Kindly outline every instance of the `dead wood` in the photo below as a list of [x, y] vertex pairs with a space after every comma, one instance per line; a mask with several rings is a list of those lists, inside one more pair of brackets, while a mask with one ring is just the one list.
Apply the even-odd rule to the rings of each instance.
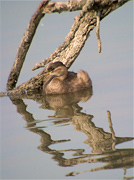
[[98, 11], [96, 17], [97, 15], [97, 19], [96, 32], [96, 36], [98, 43], [98, 52], [101, 53], [101, 46], [100, 33], [100, 11]]
[[26, 55], [28, 51], [34, 36], [36, 32], [36, 30], [40, 21], [44, 16], [44, 14], [42, 12], [44, 7], [48, 4], [49, 0], [48, 0], [41, 2], [37, 9], [33, 16], [32, 15], [31, 19], [30, 23], [29, 23], [25, 33], [23, 37], [17, 52], [17, 55], [14, 64], [10, 73], [9, 76], [7, 84], [7, 89], [9, 90], [14, 88], [18, 80], [22, 67], [26, 57]]
[[84, 5], [85, 5], [86, 1], [87, 0], [80, 0], [82, 1], [74, 0], [70, 0], [72, 1], [62, 2], [55, 2], [49, 3], [47, 7], [43, 10], [43, 13], [47, 14], [48, 12], [48, 14], [51, 13], [56, 13], [69, 12], [81, 10]]
[[[85, 0], [78, 1], [74, 0], [75, 1], [71, 1], [70, 6], [65, 10], [71, 11], [78, 10], [82, 9], [80, 13], [75, 19], [74, 23], [71, 28], [62, 45], [57, 48], [54, 53], [50, 54], [50, 56], [42, 61], [42, 62], [36, 64], [33, 68], [33, 70], [38, 69], [36, 68], [44, 67], [47, 63], [51, 62], [60, 61], [62, 62], [69, 68], [78, 56], [84, 45], [89, 36], [90, 32], [94, 29], [97, 24], [97, 17], [98, 17], [100, 21], [104, 18], [110, 13], [124, 4], [130, 0], [90, 0], [85, 1]], [[14, 88], [16, 84], [23, 64], [27, 53], [38, 25], [41, 19], [44, 15], [44, 13], [63, 12], [60, 10], [64, 7], [65, 3], [55, 3], [52, 6], [52, 3], [48, 4], [49, 0], [46, 0], [42, 2], [41, 3], [32, 17], [24, 36], [19, 47], [16, 59], [13, 67], [9, 76], [9, 77], [7, 85], [7, 89], [10, 90], [7, 94], [9, 95], [14, 94], [24, 94], [33, 91], [38, 91], [42, 89], [43, 81], [45, 80], [43, 75], [45, 71], [45, 68], [37, 75], [28, 81], [24, 83], [16, 88]], [[73, 3], [77, 5], [75, 10]], [[60, 8], [56, 8], [56, 4], [58, 4]], [[98, 12], [99, 12], [99, 16], [98, 16]], [[66, 4], [69, 3], [68, 1]]]

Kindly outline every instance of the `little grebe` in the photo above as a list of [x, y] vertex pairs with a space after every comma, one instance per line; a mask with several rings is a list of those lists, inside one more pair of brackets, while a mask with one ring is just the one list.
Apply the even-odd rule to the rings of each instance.
[[48, 66], [47, 71], [45, 74], [45, 76], [49, 74], [50, 78], [45, 82], [44, 83], [43, 88], [43, 92], [46, 94], [59, 94], [75, 92], [87, 89], [92, 87], [92, 83], [91, 80], [88, 75], [87, 72], [83, 71], [79, 71], [78, 73], [70, 72], [63, 63], [58, 61], [59, 62], [52, 63]]

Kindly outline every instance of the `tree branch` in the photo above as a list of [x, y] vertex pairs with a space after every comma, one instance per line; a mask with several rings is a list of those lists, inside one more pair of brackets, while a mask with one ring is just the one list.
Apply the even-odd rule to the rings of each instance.
[[96, 35], [98, 43], [98, 52], [101, 53], [101, 46], [100, 33], [100, 11], [98, 11], [97, 14], [96, 18], [97, 18], [96, 32]]
[[[100, 38], [99, 33], [100, 26], [99, 25], [101, 20], [111, 12], [122, 5], [124, 3], [128, 1], [129, 0], [123, 0], [119, 4], [117, 0], [110, 0], [112, 1], [106, 0], [100, 0], [102, 1], [96, 0], [87, 0], [86, 4], [83, 6], [82, 10], [79, 15], [75, 17], [75, 21], [69, 33], [65, 39], [64, 43], [56, 49], [54, 53], [51, 53], [49, 57], [36, 64], [31, 70], [35, 70], [41, 67], [43, 67], [50, 62], [61, 61], [69, 68], [79, 54], [85, 43], [85, 42], [89, 36], [90, 31], [92, 31], [96, 25], [96, 35], [98, 43], [98, 51], [100, 54], [101, 50], [101, 42]], [[56, 8], [54, 12], [58, 12], [56, 11]], [[97, 25], [96, 22], [96, 18], [97, 20]]]
[[[76, 59], [85, 43], [86, 39], [88, 38], [89, 30], [88, 28], [92, 20], [86, 20], [89, 18], [81, 19], [85, 17], [84, 16], [85, 12], [88, 12], [92, 7], [94, 3], [94, 0], [88, 0], [86, 4], [84, 5], [82, 10], [78, 16], [76, 18], [75, 16], [75, 21], [69, 33], [65, 38], [65, 40], [62, 45], [57, 48], [54, 53], [50, 54], [49, 58], [44, 59], [42, 62], [36, 64], [32, 69], [33, 70], [43, 67], [48, 63], [52, 61], [54, 62], [57, 61], [61, 61], [69, 68], [75, 59]], [[92, 31], [92, 27], [91, 25], [91, 29]], [[86, 22], [83, 22], [84, 21]]]
[[51, 0], [46, 0], [42, 2], [41, 2], [36, 11], [32, 17], [30, 23], [29, 23], [25, 33], [23, 37], [17, 52], [17, 56], [15, 60], [14, 64], [10, 73], [7, 84], [7, 89], [13, 89], [15, 86], [19, 77], [19, 75], [21, 71], [21, 69], [25, 60], [26, 55], [28, 51], [34, 36], [36, 32], [36, 30], [40, 21], [44, 16], [44, 14], [42, 12], [44, 8], [48, 3]]
[[86, 1], [87, 0], [70, 0], [72, 1], [62, 2], [55, 2], [49, 3], [47, 7], [43, 10], [43, 13], [47, 14], [48, 13], [60, 13], [69, 11], [69, 12], [81, 10], [84, 5], [85, 5]]
[[[43, 13], [47, 14], [51, 13], [55, 13], [70, 12], [82, 10], [83, 6], [87, 3], [88, 0], [69, 0], [66, 2], [55, 2], [49, 3], [45, 9], [44, 8]], [[94, 0], [95, 5], [96, 4], [98, 3], [102, 8], [108, 5], [110, 5], [115, 2], [117, 2], [121, 4], [122, 3], [124, 3], [124, 1], [120, 0]], [[91, 0], [90, 0], [89, 1], [90, 4], [90, 1], [94, 2]]]
[[[79, 54], [88, 38], [90, 33], [94, 28], [96, 26], [97, 22], [96, 12], [100, 12], [100, 16], [99, 14], [100, 21], [104, 18], [110, 13], [121, 6], [122, 5], [129, 1], [130, 0], [110, 0], [112, 1], [106, 0], [87, 0], [80, 13], [76, 18], [75, 16], [75, 21], [73, 25], [70, 30], [69, 34], [66, 36], [65, 40], [62, 45], [57, 48], [54, 53], [50, 54], [50, 56], [42, 61], [43, 62], [36, 64], [36, 67], [32, 68], [35, 69], [46, 65], [46, 63], [58, 61], [62, 62], [69, 68], [75, 60]], [[32, 25], [33, 29], [33, 33], [29, 32], [28, 30], [31, 25], [32, 22], [33, 24], [33, 20], [31, 19], [30, 23], [26, 31], [25, 35], [28, 37], [30, 36], [30, 40], [28, 41], [25, 40], [26, 37], [24, 35], [22, 43], [19, 48], [18, 54], [16, 59], [17, 63], [23, 59], [24, 61], [25, 57], [21, 54], [26, 47], [25, 54], [26, 55], [32, 39], [38, 24], [39, 24], [40, 19], [44, 16], [45, 9], [48, 2], [49, 1], [43, 1], [39, 7], [42, 6], [39, 9], [32, 18], [39, 17], [35, 19], [37, 20], [34, 26]], [[21, 93], [26, 93], [30, 91], [37, 91], [41, 89], [42, 89], [43, 82], [45, 81], [44, 77], [44, 73], [46, 69], [44, 68], [40, 73], [31, 79], [13, 90], [8, 92], [8, 94]], [[18, 72], [16, 72], [17, 68], [15, 66], [15, 71], [13, 70], [11, 71], [11, 75], [8, 81], [7, 88], [10, 89], [15, 85], [17, 80], [18, 79], [14, 78], [14, 74], [16, 78], [16, 73], [18, 78]], [[19, 55], [19, 51], [21, 52]], [[22, 47], [22, 52], [21, 50]]]

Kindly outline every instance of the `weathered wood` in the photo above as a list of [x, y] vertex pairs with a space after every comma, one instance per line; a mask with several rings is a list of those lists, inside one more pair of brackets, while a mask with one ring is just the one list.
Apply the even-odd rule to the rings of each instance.
[[16, 84], [24, 62], [26, 57], [26, 55], [28, 51], [34, 36], [36, 32], [36, 30], [40, 21], [44, 15], [42, 12], [44, 8], [48, 4], [49, 0], [45, 0], [39, 5], [36, 11], [32, 17], [30, 23], [29, 23], [25, 33], [20, 44], [15, 61], [9, 76], [7, 84], [7, 90], [12, 89], [14, 88]]
[[[93, 30], [96, 25], [96, 21], [97, 23], [98, 22], [97, 30], [96, 32], [98, 43], [98, 51], [101, 52], [101, 43], [99, 33], [99, 22], [111, 12], [122, 5], [129, 0], [121, 1], [119, 4], [118, 1], [110, 1], [104, 0], [97, 2], [97, 0], [95, 1], [89, 1], [90, 5], [89, 3], [88, 6], [85, 5], [80, 13], [76, 18], [75, 16], [75, 21], [69, 33], [65, 39], [64, 43], [56, 49], [54, 53], [50, 54], [50, 56], [42, 61], [42, 62], [36, 64], [32, 69], [33, 70], [35, 70], [41, 67], [43, 67], [47, 64], [52, 61], [54, 62], [57, 61], [61, 61], [69, 68], [75, 60], [79, 54], [85, 43], [88, 37], [90, 32]], [[55, 11], [53, 12], [56, 12], [56, 8]], [[86, 14], [86, 15], [84, 14], [85, 12]], [[91, 9], [92, 7], [92, 11]]]
[[[68, 68], [70, 67], [77, 57], [82, 49], [85, 43], [88, 38], [90, 33], [95, 27], [97, 23], [97, 18], [96, 13], [100, 12], [100, 21], [104, 18], [110, 13], [121, 6], [122, 5], [129, 1], [130, 0], [110, 0], [112, 1], [106, 0], [94, 0], [90, 1], [88, 0], [84, 6], [83, 6], [82, 10], [79, 15], [75, 18], [75, 21], [73, 25], [70, 30], [69, 34], [66, 36], [65, 40], [62, 45], [57, 48], [54, 53], [50, 54], [50, 57], [49, 57], [45, 59], [40, 63], [38, 63], [35, 69], [46, 65], [46, 63], [52, 62], [59, 61], [63, 62]], [[18, 87], [8, 92], [8, 94], [25, 93], [33, 91], [37, 91], [42, 89], [43, 81], [45, 80], [43, 75], [46, 69], [44, 68], [40, 73], [28, 81], [24, 83]], [[7, 88], [10, 89], [12, 88], [14, 84], [16, 84], [17, 79], [16, 78], [13, 82], [9, 78]], [[18, 62], [22, 58], [19, 56], [20, 59], [16, 58]], [[13, 78], [14, 72], [19, 73], [13, 70], [12, 71], [13, 75], [12, 76]], [[25, 47], [24, 46], [20, 46], [20, 48], [25, 49]], [[40, 18], [39, 17], [37, 24], [37, 26], [40, 20]], [[39, 16], [43, 17], [43, 13], [42, 15], [40, 14]], [[33, 35], [35, 33], [35, 29], [34, 31]], [[45, 7], [43, 6], [42, 10]], [[49, 1], [44, 1], [47, 2]], [[16, 67], [15, 70], [17, 69]]]
[[82, 8], [85, 4], [87, 0], [79, 0], [81, 1], [77, 0], [70, 0], [72, 1], [62, 2], [53, 2], [49, 3], [47, 7], [43, 10], [43, 13], [47, 14], [48, 13], [56, 13], [69, 12], [81, 10]]
[[[43, 13], [47, 14], [51, 13], [55, 13], [70, 12], [81, 10], [82, 10], [83, 6], [87, 3], [87, 0], [69, 0], [66, 2], [53, 2], [49, 3], [45, 9], [44, 8]], [[98, 4], [103, 8], [104, 6], [109, 5], [113, 3], [118, 1], [120, 4], [122, 0], [89, 0], [89, 3], [93, 3]]]
[[98, 43], [98, 52], [101, 53], [101, 46], [100, 33], [100, 11], [98, 11], [97, 14], [97, 19], [96, 32], [96, 36]]

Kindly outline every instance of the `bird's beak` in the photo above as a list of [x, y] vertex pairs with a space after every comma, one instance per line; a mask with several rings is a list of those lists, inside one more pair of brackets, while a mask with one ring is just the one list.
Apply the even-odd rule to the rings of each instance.
[[44, 76], [46, 76], [52, 73], [50, 72], [52, 71], [48, 72], [48, 71], [44, 73]]

